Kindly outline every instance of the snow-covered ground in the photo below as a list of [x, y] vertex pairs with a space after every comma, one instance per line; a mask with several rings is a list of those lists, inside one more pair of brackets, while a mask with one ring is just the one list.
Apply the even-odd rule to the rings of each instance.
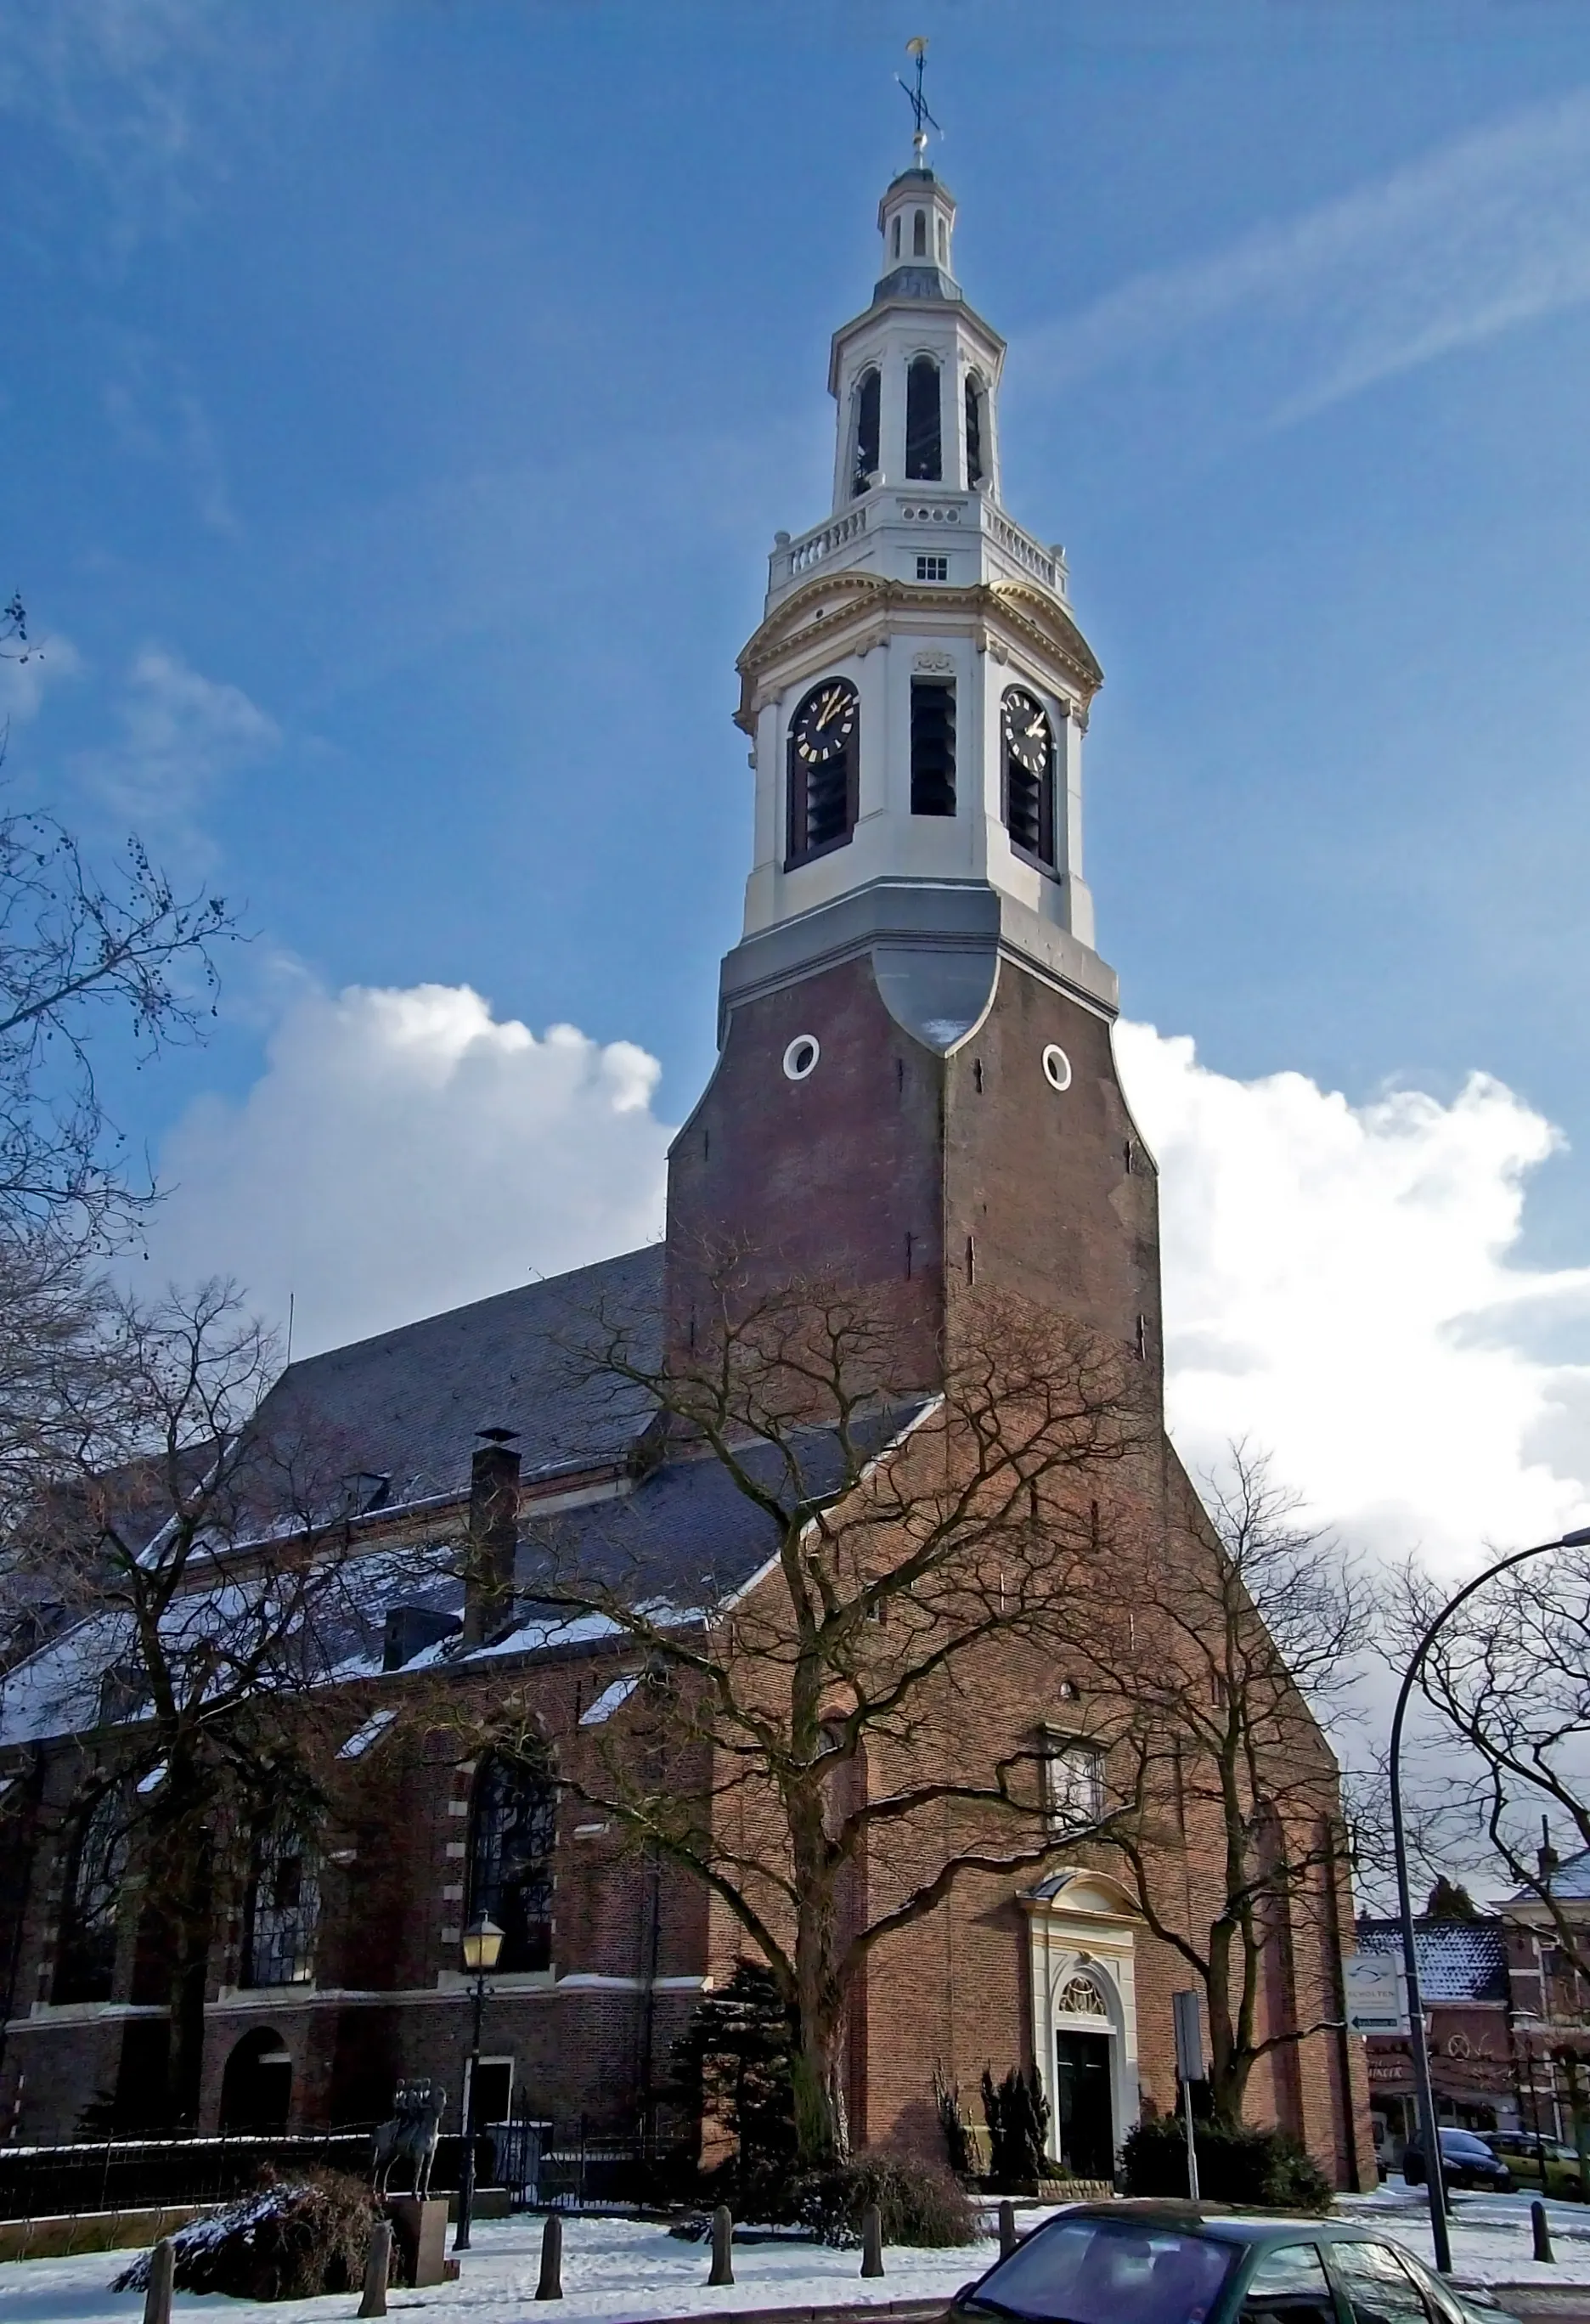
[[[860, 2280], [859, 2254], [789, 2241], [735, 2246], [733, 2288], [707, 2289], [708, 2249], [675, 2239], [662, 2227], [627, 2219], [571, 2217], [565, 2221], [563, 2303], [538, 2312], [567, 2324], [633, 2324], [668, 2316], [714, 2317], [743, 2310], [946, 2297], [992, 2263], [997, 2249], [993, 2240], [948, 2253], [888, 2249], [884, 2279]], [[1459, 2195], [1454, 2200], [1454, 2258], [1458, 2277], [1479, 2282], [1590, 2285], [1590, 2207], [1549, 2205], [1558, 2261], [1551, 2267], [1532, 2263], [1528, 2198]], [[460, 2283], [390, 2295], [393, 2317], [424, 2310], [427, 2324], [530, 2324], [539, 2266], [542, 2220], [530, 2215], [477, 2224]], [[137, 2324], [142, 2295], [108, 2292], [127, 2255], [105, 2254], [0, 2264], [0, 2324]], [[179, 2315], [225, 2317], [229, 2324], [281, 2324], [288, 2314], [306, 2324], [346, 2324], [358, 2302], [347, 2293], [284, 2306], [178, 2294]], [[1347, 2214], [1374, 2221], [1428, 2261], [1431, 2255], [1422, 2198], [1394, 2181], [1377, 2194], [1344, 2203]], [[1023, 2211], [1024, 2227], [1043, 2214]]]
[[[1457, 2191], [1449, 2196], [1454, 2273], [1458, 2279], [1476, 2282], [1560, 2286], [1590, 2283], [1590, 2206], [1558, 2201], [1546, 2203], [1555, 2255], [1551, 2264], [1533, 2262], [1529, 2194], [1493, 2195]], [[1424, 2190], [1407, 2189], [1400, 2178], [1393, 2178], [1371, 2196], [1341, 2199], [1337, 2212], [1383, 2228], [1429, 2264], [1434, 2264]]]
[[[859, 2252], [827, 2250], [800, 2240], [734, 2246], [735, 2286], [708, 2289], [710, 2247], [672, 2238], [664, 2227], [625, 2219], [572, 2217], [564, 2221], [563, 2301], [556, 2307], [535, 2308], [543, 2222], [537, 2215], [476, 2223], [459, 2283], [389, 2294], [392, 2317], [424, 2309], [427, 2324], [525, 2324], [539, 2314], [566, 2324], [611, 2324], [687, 2314], [706, 2319], [747, 2309], [946, 2297], [992, 2264], [998, 2247], [993, 2241], [947, 2252], [886, 2251], [886, 2277], [862, 2281]], [[142, 2316], [142, 2294], [112, 2294], [106, 2287], [127, 2263], [124, 2255], [106, 2254], [0, 2264], [0, 2319], [5, 2324], [133, 2324]], [[281, 2324], [288, 2315], [307, 2324], [346, 2324], [358, 2301], [347, 2293], [284, 2305], [177, 2294], [178, 2317], [211, 2312], [233, 2324]]]

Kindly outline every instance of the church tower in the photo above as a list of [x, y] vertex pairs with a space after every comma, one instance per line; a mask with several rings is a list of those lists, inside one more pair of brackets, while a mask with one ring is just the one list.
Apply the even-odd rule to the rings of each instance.
[[1072, 1314], [1157, 1370], [1161, 1346], [1154, 1172], [1120, 1093], [1110, 1044], [1117, 982], [1098, 954], [1082, 857], [1082, 742], [1101, 672], [1072, 611], [1065, 557], [1016, 523], [1002, 504], [998, 398], [1006, 343], [967, 301], [954, 273], [955, 200], [923, 158], [887, 187], [878, 211], [882, 264], [869, 306], [833, 335], [828, 378], [837, 413], [832, 512], [805, 533], [775, 538], [763, 621], [740, 657], [740, 709], [755, 779], [755, 841], [741, 939], [721, 964], [719, 1065], [670, 1154], [668, 1233], [672, 1328], [692, 1334], [703, 1254], [732, 1244], [771, 1280], [809, 1274], [867, 1287], [910, 1322], [930, 1378], [947, 1295], [958, 1282], [1004, 1285]]

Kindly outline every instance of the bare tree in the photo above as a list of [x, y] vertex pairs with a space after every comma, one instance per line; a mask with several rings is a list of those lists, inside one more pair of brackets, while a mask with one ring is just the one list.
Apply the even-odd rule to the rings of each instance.
[[1368, 1634], [1369, 1600], [1354, 1564], [1330, 1538], [1297, 1523], [1298, 1499], [1274, 1481], [1267, 1457], [1234, 1445], [1227, 1479], [1205, 1480], [1209, 1519], [1194, 1499], [1148, 1570], [1111, 1566], [1078, 1639], [1094, 1687], [1112, 1704], [1123, 1732], [1117, 1760], [1131, 1766], [1132, 1816], [1117, 1820], [1112, 1837], [1148, 1928], [1180, 1957], [1206, 1998], [1210, 2110], [1221, 2121], [1238, 2123], [1257, 2062], [1341, 2020], [1334, 2005], [1311, 2016], [1290, 1997], [1281, 2023], [1265, 2031], [1265, 1976], [1287, 1972], [1296, 1918], [1342, 1914], [1346, 1848], [1336, 1763], [1320, 1722], [1340, 1713]]
[[[1447, 1749], [1441, 1772], [1424, 1771], [1422, 1785], [1447, 1831], [1466, 1825], [1470, 1844], [1483, 1833], [1484, 1860], [1530, 1897], [1557, 1941], [1566, 1969], [1590, 1980], [1590, 1930], [1554, 1880], [1555, 1853], [1538, 1845], [1543, 1814], [1583, 1849], [1590, 1849], [1590, 1550], [1565, 1549], [1493, 1578], [1444, 1625], [1422, 1664], [1422, 1692], [1466, 1751], [1455, 1766]], [[1410, 1646], [1437, 1612], [1448, 1589], [1411, 1568], [1399, 1596], [1398, 1638]]]
[[205, 1990], [223, 1856], [267, 1820], [297, 1817], [306, 1830], [322, 1802], [319, 1775], [329, 1722], [346, 1714], [325, 1686], [329, 1668], [361, 1628], [348, 1569], [356, 1507], [345, 1454], [263, 1398], [277, 1364], [272, 1341], [224, 1285], [146, 1310], [124, 1303], [105, 1331], [106, 1362], [91, 1373], [91, 1396], [75, 1400], [79, 1373], [63, 1381], [49, 1448], [55, 1485], [15, 1545], [18, 1568], [48, 1575], [78, 1617], [23, 1674], [61, 1738], [77, 1739], [87, 1774], [73, 1812], [80, 1831], [102, 1800], [110, 1805], [100, 1829], [142, 1876], [142, 1954], [158, 1967], [171, 2024], [164, 2116], [177, 2124], [195, 2120], [202, 2068]]
[[794, 2071], [800, 2152], [810, 2162], [844, 2147], [841, 2061], [852, 1991], [873, 1950], [933, 1911], [962, 1880], [1033, 1870], [1114, 1823], [1104, 1802], [1058, 1811], [1041, 1720], [1053, 1695], [1052, 1652], [1110, 1536], [1098, 1514], [1108, 1480], [1130, 1477], [1148, 1436], [1135, 1368], [1066, 1320], [990, 1295], [967, 1298], [957, 1315], [938, 1393], [912, 1394], [900, 1383], [900, 1334], [853, 1293], [805, 1284], [741, 1296], [728, 1268], [716, 1278], [716, 1320], [669, 1361], [643, 1360], [621, 1322], [598, 1335], [593, 1372], [656, 1407], [656, 1446], [709, 1464], [757, 1527], [762, 1560], [749, 1584], [659, 1570], [629, 1545], [620, 1512], [607, 1535], [544, 1536], [531, 1594], [549, 1611], [611, 1625], [641, 1675], [627, 1712], [587, 1734], [548, 1735], [534, 1680], [480, 1712], [479, 1741], [555, 1748], [559, 1783], [617, 1825], [634, 1847], [694, 1876], [770, 1970], [797, 2032]]
[[[102, 1098], [102, 1066], [113, 1043], [142, 1062], [161, 1049], [198, 1038], [214, 1008], [218, 948], [239, 932], [223, 898], [179, 892], [133, 837], [109, 875], [95, 869], [76, 835], [52, 815], [10, 808], [0, 813], [0, 1527], [15, 1519], [20, 1503], [50, 1486], [46, 1452], [53, 1416], [70, 1374], [69, 1403], [83, 1405], [117, 1368], [106, 1351], [110, 1303], [94, 1274], [96, 1262], [151, 1198]], [[34, 651], [20, 595], [0, 610], [0, 659], [26, 661]]]

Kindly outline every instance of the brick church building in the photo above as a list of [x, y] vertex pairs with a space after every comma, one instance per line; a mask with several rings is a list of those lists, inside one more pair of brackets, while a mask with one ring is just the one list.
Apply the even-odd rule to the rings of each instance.
[[[401, 1714], [425, 1687], [480, 1703], [528, 1688], [575, 1755], [620, 1747], [642, 1676], [622, 1639], [548, 1618], [525, 1584], [539, 1535], [643, 1537], [653, 1587], [713, 1615], [766, 1587], [766, 1521], [700, 1449], [659, 1435], [643, 1383], [592, 1382], [565, 1360], [581, 1318], [617, 1314], [652, 1361], [695, 1341], [706, 1250], [734, 1248], [754, 1267], [841, 1279], [888, 1314], [912, 1351], [914, 1415], [929, 1407], [958, 1299], [997, 1294], [1070, 1321], [1128, 1372], [1149, 1435], [1092, 1516], [1107, 1535], [1118, 1493], [1165, 1555], [1212, 1555], [1208, 1522], [1163, 1432], [1156, 1172], [1116, 1075], [1117, 979], [1099, 954], [1082, 858], [1082, 747], [1100, 671], [1073, 613], [1065, 558], [1008, 516], [1001, 494], [1000, 338], [967, 301], [953, 272], [954, 201], [919, 154], [880, 202], [881, 269], [868, 306], [833, 335], [828, 383], [838, 410], [832, 512], [771, 551], [765, 617], [738, 663], [756, 807], [743, 936], [721, 964], [717, 1068], [671, 1149], [665, 1241], [290, 1365], [265, 1409], [311, 1419], [345, 1450], [354, 1604], [319, 1697], [329, 1738], [318, 1826], [217, 1837], [216, 1904], [206, 1971], [200, 2125], [364, 2123], [384, 2111], [396, 2079], [431, 2074], [458, 2095], [471, 2009], [460, 1932], [484, 1908], [508, 1932], [486, 2012], [479, 2111], [624, 2131], [658, 2103], [675, 2037], [749, 1947], [721, 1904], [534, 1766], [460, 1741], [445, 1718], [418, 1739]], [[1075, 1812], [1113, 1780], [1075, 1675], [1029, 1653], [988, 1668], [979, 1713], [1008, 1737], [1048, 1738], [1072, 1804], [1046, 1865], [970, 1877], [875, 1952], [852, 1999], [844, 2098], [857, 2141], [936, 2151], [933, 2067], [970, 2088], [983, 2064], [1034, 2063], [1054, 2100], [1054, 2153], [1081, 2176], [1106, 2168], [1141, 2112], [1176, 2105], [1171, 1997], [1187, 1969], [1149, 1930], [1117, 1858]], [[117, 1692], [115, 1625], [93, 1613], [9, 1673], [0, 1707], [5, 2017], [0, 2118], [23, 2141], [70, 2138], [94, 2104], [131, 2123], [169, 2042], [168, 2003], [150, 1968], [129, 1797], [91, 1782], [138, 1728], [137, 1690]], [[1255, 2067], [1246, 2111], [1297, 2131], [1338, 2185], [1372, 2174], [1362, 2058], [1339, 2033], [1339, 1941], [1352, 1913], [1340, 1877], [1323, 1914], [1270, 1930], [1262, 2031], [1319, 2027]], [[1183, 1823], [1155, 1839], [1190, 1898], [1209, 1887], [1215, 1839]], [[1335, 1805], [1335, 1763], [1299, 1705], [1322, 1805]]]

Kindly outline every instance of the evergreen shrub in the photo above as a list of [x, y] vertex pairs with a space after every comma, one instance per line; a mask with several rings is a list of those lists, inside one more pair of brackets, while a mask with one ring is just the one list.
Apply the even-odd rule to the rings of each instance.
[[[1333, 2192], [1319, 2166], [1296, 2139], [1279, 2129], [1199, 2121], [1194, 2126], [1200, 2197], [1213, 2203], [1320, 2214], [1329, 2209]], [[1184, 2124], [1168, 2116], [1142, 2123], [1128, 2134], [1123, 2148], [1124, 2191], [1129, 2196], [1186, 2197], [1187, 2158]]]

